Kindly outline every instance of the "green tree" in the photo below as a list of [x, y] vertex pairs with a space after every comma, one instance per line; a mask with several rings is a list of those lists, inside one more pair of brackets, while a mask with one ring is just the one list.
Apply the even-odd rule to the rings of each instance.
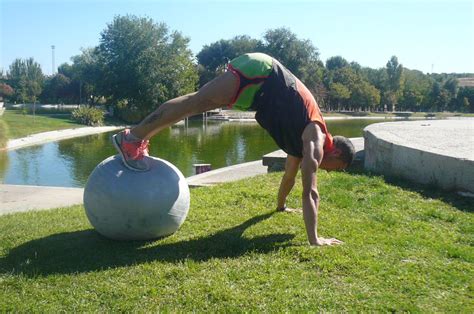
[[356, 109], [361, 109], [365, 111], [372, 110], [379, 105], [381, 97], [380, 96], [380, 91], [368, 82], [363, 80], [359, 80], [352, 88], [352, 94], [351, 101], [353, 106], [352, 107]]
[[469, 112], [470, 107], [470, 103], [467, 97], [463, 97], [462, 101], [462, 105], [461, 107], [463, 112]]
[[189, 39], [185, 38], [178, 32], [169, 33], [168, 29], [165, 24], [156, 24], [150, 19], [127, 15], [128, 16], [117, 16], [102, 33], [98, 50], [98, 61], [101, 69], [101, 92], [115, 105], [122, 117], [130, 122], [135, 122], [140, 120], [169, 98], [196, 90], [197, 74], [196, 68], [192, 61], [192, 54], [188, 47]]
[[318, 83], [322, 82], [324, 71], [324, 66], [319, 57], [319, 50], [314, 46], [310, 40], [299, 39], [296, 35], [287, 28], [276, 28], [278, 29], [268, 30], [264, 35], [261, 50], [277, 59], [294, 74], [314, 93]]
[[330, 57], [326, 62], [326, 69], [330, 71], [335, 71], [335, 70], [349, 66], [349, 64], [347, 61], [347, 60], [340, 56], [333, 56], [335, 57]]
[[[366, 80], [363, 76], [355, 71], [352, 67], [346, 66], [330, 72], [332, 72], [332, 82], [330, 86], [337, 86], [338, 90], [343, 90], [342, 87], [346, 88], [349, 92], [349, 96], [343, 103], [345, 109], [358, 110], [366, 110], [373, 109], [380, 104], [380, 91]], [[340, 106], [341, 102], [339, 98], [336, 108], [342, 109]], [[341, 94], [347, 96], [347, 93]]]
[[262, 50], [260, 41], [245, 35], [241, 36], [237, 36], [229, 40], [225, 40], [223, 39], [205, 46], [201, 50], [196, 56], [200, 67], [199, 70], [199, 85], [201, 86], [220, 74], [225, 70], [225, 66], [227, 62], [242, 54], [260, 51]]
[[64, 67], [65, 74], [71, 78], [73, 87], [77, 93], [79, 103], [87, 103], [90, 105], [96, 105], [106, 94], [106, 85], [110, 82], [105, 79], [105, 66], [100, 59], [98, 48], [89, 48], [87, 49], [82, 49], [82, 54], [71, 57], [72, 65], [69, 67]]
[[462, 102], [461, 102], [457, 99], [458, 89], [458, 79], [453, 76], [451, 76], [444, 82], [443, 87], [449, 94], [450, 99], [449, 103], [448, 108], [451, 111], [455, 111], [459, 110], [462, 111]]
[[43, 84], [44, 77], [40, 65], [32, 58], [27, 59], [17, 59], [10, 65], [8, 74], [7, 75], [8, 84], [15, 90], [15, 94], [11, 97], [13, 101], [26, 102], [36, 102], [37, 98], [41, 93]]
[[392, 56], [390, 60], [387, 62], [386, 67], [387, 78], [386, 87], [384, 94], [384, 98], [387, 103], [392, 111], [395, 111], [398, 100], [401, 95], [402, 88], [403, 82], [403, 65], [399, 64], [398, 60], [396, 56]]
[[40, 97], [43, 102], [56, 103], [71, 103], [75, 96], [72, 92], [71, 85], [71, 79], [66, 76], [58, 71], [58, 73], [53, 76], [46, 78], [44, 82], [44, 87], [42, 93]]
[[432, 80], [426, 75], [419, 71], [415, 70], [404, 69], [404, 85], [402, 94], [399, 100], [399, 109], [402, 110], [419, 111], [423, 109], [423, 105], [425, 104], [432, 85]]
[[330, 85], [329, 94], [332, 101], [330, 102], [334, 105], [329, 109], [337, 110], [341, 110], [341, 106], [344, 102], [350, 98], [351, 94], [350, 90], [347, 87], [340, 83], [333, 83]]
[[470, 87], [466, 86], [465, 87], [461, 87], [458, 92], [457, 98], [459, 99], [460, 106], [461, 110], [468, 112], [474, 113], [474, 87]]
[[447, 110], [451, 99], [451, 96], [448, 90], [445, 89], [439, 82], [435, 81], [432, 86], [432, 88], [429, 96], [431, 104], [431, 109], [435, 110], [436, 111], [443, 111]]

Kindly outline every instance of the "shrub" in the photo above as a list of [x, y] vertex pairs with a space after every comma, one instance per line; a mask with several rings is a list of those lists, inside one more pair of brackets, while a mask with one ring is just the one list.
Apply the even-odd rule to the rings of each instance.
[[88, 125], [91, 126], [98, 126], [103, 125], [105, 112], [102, 110], [97, 108], [91, 107], [79, 107], [72, 112], [72, 119], [82, 124]]
[[2, 120], [0, 120], [0, 150], [4, 149], [5, 148], [8, 141], [8, 129], [6, 123]]
[[13, 95], [14, 91], [12, 87], [7, 84], [3, 83], [0, 83], [0, 100], [1, 102], [2, 98], [5, 98], [10, 96]]

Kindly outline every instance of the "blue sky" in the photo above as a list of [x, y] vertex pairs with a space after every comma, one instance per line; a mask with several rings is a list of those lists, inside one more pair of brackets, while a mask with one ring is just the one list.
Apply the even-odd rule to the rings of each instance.
[[318, 1], [264, 0], [202, 1], [180, 0], [173, 1], [155, 0], [115, 0], [64, 0], [60, 1], [32, 0], [0, 0], [0, 66], [5, 72], [14, 59], [32, 57], [41, 64], [44, 73], [51, 74], [52, 68], [51, 45], [55, 45], [55, 65], [70, 61], [71, 57], [80, 53], [81, 47], [91, 47], [99, 44], [100, 34], [116, 15], [131, 14], [150, 17], [156, 22], [164, 22], [173, 30], [179, 31], [191, 39], [190, 48], [196, 55], [205, 44], [245, 34], [260, 39], [266, 30], [286, 26], [301, 39], [308, 39], [319, 49], [321, 61], [337, 55], [373, 68], [383, 68], [392, 55], [396, 55], [405, 67], [426, 72], [474, 72], [474, 0], [407, 0], [387, 1], [335, 0]]

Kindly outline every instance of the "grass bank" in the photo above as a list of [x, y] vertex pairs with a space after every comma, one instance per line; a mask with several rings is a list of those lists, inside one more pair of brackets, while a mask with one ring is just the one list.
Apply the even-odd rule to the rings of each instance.
[[84, 125], [77, 123], [70, 119], [70, 115], [51, 115], [43, 114], [39, 115], [25, 114], [18, 110], [6, 110], [2, 118], [8, 126], [10, 139], [14, 139], [28, 136], [29, 135], [42, 132], [57, 130], [72, 128], [84, 127]]
[[[426, 190], [415, 190], [386, 183], [382, 178], [358, 174], [321, 172], [319, 181], [322, 198], [320, 213], [320, 235], [340, 238], [346, 244], [336, 247], [311, 248], [307, 245], [301, 214], [273, 213], [280, 174], [270, 174], [239, 182], [192, 190], [191, 209], [186, 222], [176, 234], [160, 240], [145, 242], [116, 242], [105, 239], [91, 229], [82, 207], [16, 214], [0, 217], [0, 312], [125, 311], [241, 312], [245, 311], [266, 312], [362, 311], [473, 312], [474, 236], [473, 201]], [[288, 202], [290, 206], [298, 206], [302, 186], [298, 183]]]
[[1, 119], [1, 116], [0, 119], [0, 149], [5, 148], [8, 141], [9, 135], [8, 128], [6, 122]]
[[[1, 119], [7, 124], [9, 132], [9, 139], [13, 139], [25, 137], [29, 135], [37, 133], [64, 129], [86, 127], [86, 125], [78, 123], [71, 119], [71, 114], [39, 114], [35, 115], [29, 114], [24, 114], [19, 110], [6, 110]], [[115, 119], [108, 118], [104, 121], [104, 125], [121, 125], [124, 124]]]

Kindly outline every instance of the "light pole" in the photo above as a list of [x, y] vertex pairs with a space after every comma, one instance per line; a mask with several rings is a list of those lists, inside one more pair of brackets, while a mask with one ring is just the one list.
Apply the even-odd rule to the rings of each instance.
[[52, 52], [52, 75], [56, 74], [55, 73], [55, 45], [53, 45], [51, 46]]

